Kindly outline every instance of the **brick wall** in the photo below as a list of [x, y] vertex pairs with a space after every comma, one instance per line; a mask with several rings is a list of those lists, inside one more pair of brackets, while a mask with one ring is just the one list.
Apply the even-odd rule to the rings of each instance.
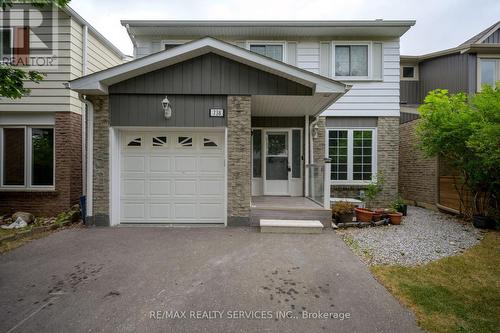
[[109, 130], [110, 123], [109, 118], [109, 100], [108, 96], [89, 96], [89, 99], [93, 105], [94, 110], [93, 135], [93, 223], [97, 225], [109, 226], [109, 209], [110, 205], [109, 200]]
[[27, 211], [39, 216], [54, 216], [69, 209], [73, 205], [78, 203], [82, 192], [82, 176], [81, 172], [82, 164], [81, 125], [82, 127], [81, 115], [71, 112], [56, 112], [55, 117], [54, 133], [55, 141], [54, 145], [55, 149], [55, 191], [31, 192], [26, 191], [12, 192], [0, 192], [0, 213], [6, 212]]
[[399, 141], [400, 151], [399, 174], [399, 186], [401, 195], [404, 199], [423, 206], [435, 206], [438, 195], [438, 158], [426, 158], [423, 153], [418, 147], [418, 140], [415, 133], [416, 127], [420, 120], [415, 120], [399, 125], [400, 137]]
[[[317, 126], [317, 131], [313, 130], [313, 146], [314, 154], [312, 163], [317, 164], [323, 164], [325, 156], [325, 138], [326, 130], [325, 132], [326, 121], [326, 117], [319, 117], [315, 127]], [[315, 133], [316, 131], [316, 135], [314, 135]]]
[[247, 96], [228, 96], [228, 110], [227, 114], [228, 138], [227, 146], [228, 154], [228, 221], [229, 225], [249, 225], [251, 197], [251, 97]]

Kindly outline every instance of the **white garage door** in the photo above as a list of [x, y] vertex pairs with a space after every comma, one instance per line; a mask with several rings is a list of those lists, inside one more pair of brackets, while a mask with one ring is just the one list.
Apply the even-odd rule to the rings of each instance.
[[224, 223], [225, 193], [224, 134], [220, 132], [183, 133], [179, 132], [161, 132], [141, 133], [123, 132], [121, 146], [120, 223]]

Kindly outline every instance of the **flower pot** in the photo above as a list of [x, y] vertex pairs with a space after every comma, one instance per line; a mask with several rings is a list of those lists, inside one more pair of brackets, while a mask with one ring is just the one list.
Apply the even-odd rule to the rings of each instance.
[[375, 222], [382, 220], [386, 214], [385, 215], [385, 210], [382, 208], [378, 208], [374, 210], [373, 219], [374, 223]]
[[403, 214], [403, 216], [407, 216], [407, 205], [405, 204], [403, 204], [399, 206], [397, 210], [399, 212]]
[[374, 212], [368, 209], [362, 208], [355, 208], [356, 218], [357, 221], [359, 222], [363, 222], [370, 223], [372, 220]]
[[388, 215], [390, 219], [390, 223], [394, 225], [400, 225], [401, 223], [402, 218], [403, 214], [399, 212], [395, 213], [389, 213]]
[[474, 227], [482, 229], [494, 229], [495, 227], [495, 221], [491, 217], [479, 215], [474, 215], [472, 220]]
[[349, 223], [353, 222], [354, 212], [353, 213], [347, 214], [345, 214], [339, 215], [338, 220], [341, 223]]

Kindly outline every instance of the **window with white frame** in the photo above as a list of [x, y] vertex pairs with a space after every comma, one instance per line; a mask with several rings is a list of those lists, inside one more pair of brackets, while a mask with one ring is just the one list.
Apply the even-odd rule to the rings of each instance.
[[412, 79], [416, 78], [416, 68], [413, 66], [402, 66], [401, 69], [401, 78], [404, 79]]
[[0, 34], [1, 38], [0, 43], [0, 63], [3, 63], [10, 62], [12, 58], [13, 52], [13, 32], [12, 28], [0, 28]]
[[367, 77], [368, 75], [369, 52], [368, 45], [334, 45], [334, 57], [335, 61], [334, 68], [334, 76], [341, 77]]
[[1, 161], [0, 170], [1, 186], [5, 188], [33, 188], [54, 187], [54, 129], [50, 127], [36, 126], [13, 126], [0, 128], [1, 140]]
[[328, 156], [331, 160], [331, 181], [334, 183], [368, 183], [376, 173], [376, 140], [375, 129], [359, 128], [361, 129], [329, 129], [327, 141], [328, 149]]
[[280, 61], [284, 61], [284, 46], [283, 44], [279, 44], [273, 43], [274, 44], [258, 43], [251, 43], [249, 47], [250, 51], [254, 52], [273, 59]]
[[493, 86], [495, 85], [497, 81], [500, 81], [500, 59], [490, 58], [480, 58], [479, 61], [479, 89], [483, 84], [487, 84]]

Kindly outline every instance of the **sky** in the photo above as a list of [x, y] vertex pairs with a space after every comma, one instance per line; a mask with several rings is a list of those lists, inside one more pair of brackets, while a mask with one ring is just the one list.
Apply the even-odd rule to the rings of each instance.
[[500, 20], [500, 0], [336, 0], [162, 0], [72, 0], [70, 6], [108, 39], [126, 54], [132, 55], [132, 44], [120, 20], [126, 19], [205, 20], [322, 20], [393, 19], [416, 20], [416, 24], [401, 39], [401, 55], [419, 55], [454, 47]]

